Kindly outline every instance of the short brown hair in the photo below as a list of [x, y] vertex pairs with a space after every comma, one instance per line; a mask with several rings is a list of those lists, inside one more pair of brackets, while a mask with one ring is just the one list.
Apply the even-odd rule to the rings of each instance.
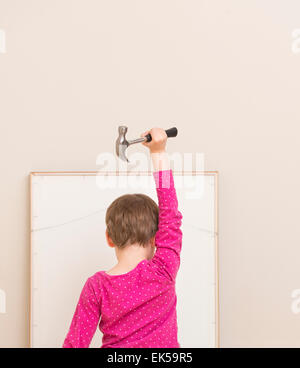
[[114, 200], [108, 208], [106, 214], [106, 221], [107, 231], [114, 244], [119, 247], [124, 247], [127, 245], [137, 243], [143, 246], [147, 245], [150, 239], [154, 237], [158, 228], [158, 218], [159, 210], [156, 202], [146, 195], [142, 194], [126, 194]]

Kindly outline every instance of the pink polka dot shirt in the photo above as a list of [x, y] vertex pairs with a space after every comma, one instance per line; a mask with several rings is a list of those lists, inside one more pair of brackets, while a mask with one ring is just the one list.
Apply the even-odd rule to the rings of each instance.
[[173, 348], [180, 347], [177, 338], [176, 296], [175, 289], [175, 281], [180, 262], [180, 255], [182, 240], [182, 233], [180, 229], [182, 216], [178, 209], [178, 205], [172, 172], [171, 170], [154, 172], [159, 206], [159, 226], [156, 235], [156, 251], [154, 257], [150, 260], [143, 260], [132, 270], [125, 274], [119, 275], [110, 275], [103, 271], [98, 272], [88, 279], [83, 287], [69, 331], [63, 345], [66, 348], [88, 348], [98, 325], [103, 335], [101, 348]]

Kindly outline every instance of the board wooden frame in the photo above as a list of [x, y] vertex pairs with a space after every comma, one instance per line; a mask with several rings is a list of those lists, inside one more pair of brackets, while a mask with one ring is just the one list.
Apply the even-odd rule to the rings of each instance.
[[[34, 176], [87, 176], [110, 175], [148, 175], [148, 176], [152, 175], [152, 171], [140, 171], [136, 172], [132, 171], [34, 171], [29, 173], [30, 187], [30, 292], [29, 325], [29, 346], [32, 347], [32, 298], [33, 294], [32, 285], [32, 276], [33, 272], [32, 267], [33, 264], [32, 259], [32, 180]], [[173, 171], [173, 175], [191, 175], [195, 176], [198, 175], [213, 176], [215, 179], [215, 194], [214, 198], [215, 210], [214, 208], [215, 216], [214, 227], [215, 239], [215, 283], [216, 281], [215, 290], [215, 340], [216, 342], [215, 347], [220, 348], [220, 317], [219, 294], [219, 239], [218, 241], [219, 233], [218, 214], [219, 210], [218, 201], [219, 171]]]

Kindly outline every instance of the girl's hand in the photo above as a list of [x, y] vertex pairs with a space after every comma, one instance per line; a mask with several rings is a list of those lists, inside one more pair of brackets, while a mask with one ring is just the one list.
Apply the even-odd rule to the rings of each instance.
[[141, 134], [141, 137], [143, 137], [150, 133], [152, 138], [152, 142], [143, 142], [142, 144], [149, 148], [150, 152], [153, 153], [160, 153], [165, 152], [166, 143], [167, 139], [167, 136], [166, 131], [160, 128], [153, 128], [149, 131], [147, 131]]

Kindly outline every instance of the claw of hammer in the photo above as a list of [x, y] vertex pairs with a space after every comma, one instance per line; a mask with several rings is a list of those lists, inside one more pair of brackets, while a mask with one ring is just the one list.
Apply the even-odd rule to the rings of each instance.
[[145, 141], [148, 138], [144, 137], [129, 141], [126, 139], [126, 135], [128, 128], [125, 126], [119, 126], [118, 129], [118, 137], [116, 141], [116, 153], [118, 157], [124, 161], [129, 162], [129, 161], [125, 153], [126, 150], [129, 145]]
[[[118, 157], [124, 161], [129, 162], [127, 158], [125, 153], [128, 146], [134, 144], [146, 141], [149, 142], [153, 139], [152, 138], [150, 134], [148, 134], [144, 137], [128, 141], [126, 138], [126, 134], [128, 129], [126, 126], [119, 126], [118, 129], [118, 137], [116, 141], [116, 153]], [[167, 136], [170, 137], [176, 137], [177, 135], [177, 128], [174, 127], [167, 130], [166, 131]]]

